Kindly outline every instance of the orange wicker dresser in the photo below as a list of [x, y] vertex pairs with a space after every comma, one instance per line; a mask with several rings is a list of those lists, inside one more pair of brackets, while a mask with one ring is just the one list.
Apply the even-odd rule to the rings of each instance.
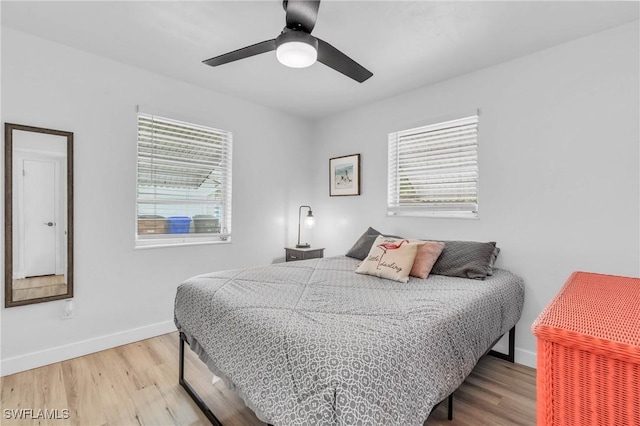
[[555, 425], [640, 426], [640, 279], [581, 272], [575, 272], [534, 323], [531, 329], [537, 338], [537, 425]]

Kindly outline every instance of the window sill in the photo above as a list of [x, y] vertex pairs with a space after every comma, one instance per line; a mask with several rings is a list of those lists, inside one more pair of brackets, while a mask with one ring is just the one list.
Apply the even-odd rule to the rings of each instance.
[[230, 237], [226, 240], [193, 240], [191, 241], [183, 239], [179, 241], [173, 241], [169, 239], [147, 240], [137, 240], [135, 243], [134, 250], [140, 250], [162, 248], [172, 247], [193, 246], [206, 245], [229, 244], [232, 242]]
[[387, 215], [391, 217], [395, 216], [408, 217], [419, 217], [440, 218], [444, 218], [449, 219], [453, 218], [458, 219], [479, 219], [477, 212], [437, 212], [415, 211], [395, 211], [391, 212], [387, 212]]

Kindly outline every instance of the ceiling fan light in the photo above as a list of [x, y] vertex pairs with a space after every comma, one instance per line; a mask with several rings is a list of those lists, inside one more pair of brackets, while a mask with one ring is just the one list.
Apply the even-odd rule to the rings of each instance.
[[294, 68], [303, 68], [308, 67], [315, 63], [317, 59], [317, 50], [311, 45], [302, 41], [289, 41], [278, 45], [276, 51], [276, 55], [279, 62], [286, 66]]

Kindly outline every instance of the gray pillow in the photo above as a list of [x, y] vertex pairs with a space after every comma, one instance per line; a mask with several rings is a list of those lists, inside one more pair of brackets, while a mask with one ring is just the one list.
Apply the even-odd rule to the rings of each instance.
[[489, 268], [490, 266], [490, 273], [487, 274], [489, 275], [493, 275], [493, 268], [498, 256], [500, 252], [500, 248], [499, 248], [496, 246], [493, 253], [491, 258]]
[[364, 260], [368, 254], [374, 242], [378, 235], [381, 235], [381, 233], [370, 226], [359, 238], [356, 242], [346, 254], [347, 257], [355, 258], [360, 260]]
[[[369, 227], [359, 238], [356, 242], [346, 254], [347, 257], [355, 258], [360, 260], [364, 260], [369, 253], [374, 242], [378, 236], [383, 234], [373, 228]], [[386, 236], [394, 238], [403, 238], [397, 236], [384, 234]]]
[[445, 246], [440, 256], [432, 268], [431, 274], [477, 279], [483, 279], [493, 274], [493, 265], [499, 252], [495, 242], [485, 242], [487, 243], [468, 241], [444, 241]]

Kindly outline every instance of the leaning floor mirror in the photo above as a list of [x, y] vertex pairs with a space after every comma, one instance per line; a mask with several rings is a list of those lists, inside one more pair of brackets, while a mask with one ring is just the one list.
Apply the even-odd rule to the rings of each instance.
[[12, 307], [73, 297], [73, 133], [69, 132], [9, 123], [5, 123], [5, 307]]

